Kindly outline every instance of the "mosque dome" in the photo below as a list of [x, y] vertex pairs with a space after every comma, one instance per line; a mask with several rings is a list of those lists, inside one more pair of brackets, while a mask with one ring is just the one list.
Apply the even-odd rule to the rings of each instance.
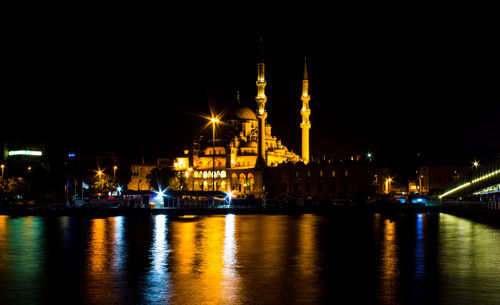
[[235, 112], [235, 116], [237, 119], [248, 120], [257, 120], [257, 118], [255, 112], [250, 109], [249, 107], [243, 106], [241, 107], [239, 107]]

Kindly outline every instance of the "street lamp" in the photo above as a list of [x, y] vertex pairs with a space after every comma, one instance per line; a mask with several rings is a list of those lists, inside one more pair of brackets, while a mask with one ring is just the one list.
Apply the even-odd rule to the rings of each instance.
[[116, 164], [113, 168], [113, 181], [115, 181], [116, 172], [117, 168]]
[[215, 192], [215, 126], [219, 121], [220, 120], [216, 117], [213, 117], [211, 118], [213, 139], [212, 143], [213, 145], [212, 149], [213, 148], [212, 152], [213, 160], [212, 180], [213, 192]]
[[389, 178], [386, 178], [385, 182], [386, 184], [386, 188], [387, 194], [389, 194], [390, 188], [390, 183], [392, 182], [392, 178], [391, 177], [387, 177]]
[[2, 173], [1, 172], [1, 177], [3, 181], [4, 175], [4, 171], [5, 165], [3, 164], [1, 165], [0, 165]]

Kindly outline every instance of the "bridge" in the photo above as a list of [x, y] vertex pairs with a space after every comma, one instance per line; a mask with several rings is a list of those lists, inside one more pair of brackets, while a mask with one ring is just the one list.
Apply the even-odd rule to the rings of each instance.
[[500, 156], [487, 164], [477, 167], [469, 174], [454, 182], [444, 189], [439, 197], [442, 200], [452, 201], [464, 197], [468, 197], [477, 196], [481, 198], [485, 198], [490, 201], [498, 202], [500, 199]]

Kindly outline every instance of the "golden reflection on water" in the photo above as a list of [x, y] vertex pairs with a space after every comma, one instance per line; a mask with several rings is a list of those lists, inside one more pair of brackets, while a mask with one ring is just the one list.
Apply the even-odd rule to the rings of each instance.
[[399, 304], [396, 298], [398, 286], [397, 285], [399, 278], [398, 255], [396, 229], [396, 223], [389, 220], [390, 219], [384, 219], [383, 231], [384, 237], [382, 242], [381, 257], [381, 263], [379, 273], [379, 290], [378, 295], [381, 302], [385, 304]]
[[84, 292], [86, 293], [86, 297], [90, 299], [91, 303], [104, 303], [109, 302], [112, 298], [111, 289], [102, 289], [102, 287], [111, 287], [112, 281], [112, 265], [113, 255], [112, 242], [110, 225], [114, 223], [114, 218], [101, 219], [103, 218], [91, 219], [90, 228], [90, 234], [88, 243], [87, 256], [86, 280]]
[[8, 218], [8, 216], [4, 215], [0, 215], [0, 273], [4, 273], [4, 269], [8, 264], [8, 254], [7, 256], [8, 250], [9, 241], [8, 236], [8, 228], [9, 228], [7, 224]]
[[175, 303], [206, 304], [228, 304], [226, 299], [228, 287], [223, 285], [224, 278], [223, 274], [224, 262], [224, 249], [225, 227], [226, 221], [224, 216], [219, 217], [209, 217], [197, 219], [196, 221], [173, 221], [170, 227], [170, 232], [172, 243], [172, 250], [170, 260], [170, 264], [173, 268], [172, 279], [172, 287], [173, 291], [172, 300]]

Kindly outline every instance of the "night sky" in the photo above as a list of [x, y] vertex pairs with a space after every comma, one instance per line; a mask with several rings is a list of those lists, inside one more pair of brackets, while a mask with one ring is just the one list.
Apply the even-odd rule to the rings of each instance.
[[195, 24], [191, 21], [175, 22], [168, 18], [128, 17], [70, 15], [20, 19], [10, 24], [4, 43], [2, 118], [2, 139], [27, 138], [46, 142], [62, 151], [113, 151], [130, 154], [143, 150], [166, 156], [176, 154], [195, 137], [205, 122], [196, 115], [208, 115], [211, 107], [219, 112], [235, 100], [236, 90], [240, 90], [242, 103], [256, 110], [256, 63], [259, 36], [263, 37], [268, 102], [266, 106], [273, 133], [290, 149], [300, 152], [300, 98], [304, 56], [308, 59], [311, 101], [311, 154], [317, 157], [323, 155], [340, 158], [370, 151], [380, 158], [404, 160], [422, 152], [439, 158], [465, 160], [474, 157], [489, 157], [499, 152], [499, 146], [498, 50], [494, 43], [497, 37], [487, 19], [450, 15], [404, 15], [371, 16], [352, 14], [345, 16], [338, 12], [320, 24], [305, 24], [296, 20], [252, 27], [256, 23], [238, 19], [212, 21], [207, 19]]

